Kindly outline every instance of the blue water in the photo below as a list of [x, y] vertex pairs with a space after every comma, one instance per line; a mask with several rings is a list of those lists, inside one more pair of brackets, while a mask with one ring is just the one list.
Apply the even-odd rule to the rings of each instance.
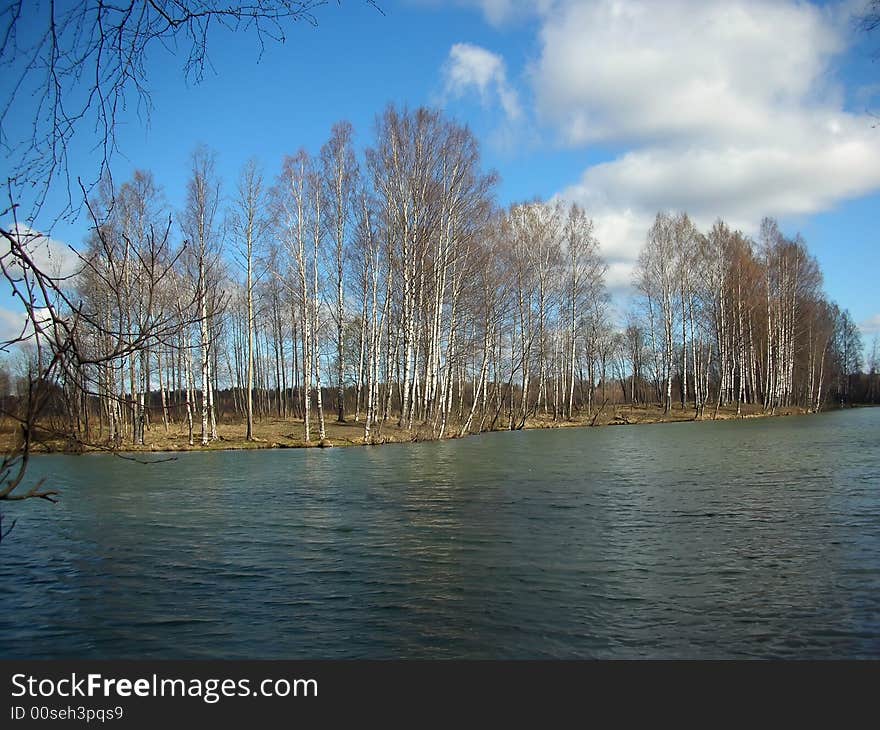
[[803, 417], [500, 433], [454, 441], [363, 448], [224, 452], [180, 454], [175, 461], [146, 466], [108, 455], [36, 457], [30, 472], [64, 491], [60, 504], [33, 501], [3, 505], [4, 525], [17, 518], [17, 526], [0, 547], [0, 656], [38, 658], [389, 658], [880, 657], [880, 408]]

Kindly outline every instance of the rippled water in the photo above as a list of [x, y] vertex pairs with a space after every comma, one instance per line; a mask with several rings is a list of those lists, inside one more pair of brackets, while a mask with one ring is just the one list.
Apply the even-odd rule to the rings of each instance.
[[491, 434], [459, 441], [365, 448], [181, 454], [175, 462], [144, 466], [109, 456], [47, 456], [34, 459], [32, 475], [49, 475], [64, 491], [61, 504], [35, 503], [4, 505], [5, 524], [17, 517], [18, 525], [0, 549], [0, 657], [306, 658], [880, 657], [880, 409], [864, 409], [812, 417]]

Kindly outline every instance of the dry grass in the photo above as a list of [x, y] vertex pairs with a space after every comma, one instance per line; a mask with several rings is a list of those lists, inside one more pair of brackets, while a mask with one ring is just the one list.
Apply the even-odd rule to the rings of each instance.
[[[166, 452], [237, 449], [363, 446], [363, 422], [354, 422], [353, 415], [344, 423], [337, 423], [332, 416], [326, 419], [326, 439], [319, 442], [316, 421], [312, 425], [310, 442], [304, 442], [303, 420], [270, 418], [256, 421], [254, 429], [256, 440], [246, 441], [246, 426], [244, 421], [224, 421], [218, 425], [219, 440], [204, 447], [199, 445], [198, 424], [196, 424], [195, 445], [189, 446], [187, 431], [182, 423], [171, 424], [167, 433], [161, 423], [153, 423], [147, 431], [144, 446], [122, 445], [122, 451]], [[608, 405], [599, 412], [595, 409], [592, 416], [578, 413], [573, 420], [553, 420], [552, 416], [544, 415], [527, 420], [525, 429], [647, 424], [696, 420], [693, 408], [674, 408], [670, 414], [664, 414], [663, 409], [655, 405], [640, 406]], [[371, 444], [423, 441], [435, 439], [429, 425], [417, 425], [410, 431], [398, 428], [394, 419], [373, 430]], [[39, 435], [33, 451], [55, 452], [98, 451], [110, 449], [102, 445], [77, 446], [44, 430]], [[759, 406], [743, 405], [741, 414], [737, 415], [735, 406], [718, 410], [717, 419], [750, 418], [769, 416]], [[0, 448], [8, 449], [14, 445], [15, 433], [11, 423], [2, 423], [0, 427]], [[777, 409], [775, 416], [805, 413], [802, 408]], [[453, 423], [446, 431], [445, 438], [456, 438], [460, 427]], [[715, 408], [706, 407], [703, 420], [714, 420]], [[497, 426], [496, 431], [507, 430], [506, 422]]]

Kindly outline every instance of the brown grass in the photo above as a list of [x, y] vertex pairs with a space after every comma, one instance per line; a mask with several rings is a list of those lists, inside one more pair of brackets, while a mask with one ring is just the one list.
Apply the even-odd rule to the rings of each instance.
[[[125, 442], [118, 451], [159, 452], [275, 448], [330, 447], [363, 445], [363, 424], [349, 415], [345, 423], [338, 423], [329, 414], [326, 423], [326, 439], [322, 442], [318, 439], [317, 424], [313, 423], [310, 443], [304, 441], [302, 419], [267, 418], [256, 422], [254, 428], [256, 439], [250, 442], [245, 439], [246, 429], [245, 421], [224, 421], [218, 425], [219, 440], [204, 447], [199, 445], [199, 423], [194, 434], [195, 445], [190, 447], [184, 423], [171, 424], [167, 433], [161, 423], [152, 423], [146, 433], [145, 445], [138, 447]], [[525, 429], [647, 424], [696, 421], [694, 408], [674, 408], [670, 414], [664, 414], [662, 408], [655, 405], [607, 405], [599, 414], [595, 408], [592, 417], [583, 412], [571, 420], [553, 420], [552, 416], [543, 415], [527, 420]], [[379, 430], [373, 429], [371, 444], [411, 442], [434, 440], [430, 425], [416, 425], [411, 432], [397, 427], [396, 419], [389, 419]], [[97, 444], [81, 446], [44, 430], [37, 434], [34, 452], [69, 452], [110, 450], [108, 446]], [[721, 408], [716, 416], [720, 420], [769, 416], [759, 406], [743, 405], [741, 415], [737, 415], [735, 406]], [[12, 423], [0, 423], [0, 447], [7, 450], [13, 446], [16, 435]], [[776, 409], [776, 416], [806, 413], [802, 408]], [[445, 438], [456, 438], [460, 427], [453, 423], [446, 431]], [[706, 407], [703, 420], [713, 420], [715, 408]], [[505, 423], [493, 430], [500, 431], [508, 430]]]

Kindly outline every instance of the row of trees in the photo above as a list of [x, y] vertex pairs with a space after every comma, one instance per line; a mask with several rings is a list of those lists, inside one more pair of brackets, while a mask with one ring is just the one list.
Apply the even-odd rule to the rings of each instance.
[[339, 123], [316, 156], [300, 149], [269, 180], [254, 162], [246, 164], [231, 194], [223, 194], [211, 152], [199, 148], [192, 157], [186, 201], [172, 216], [151, 174], [140, 171], [115, 190], [107, 181], [90, 204], [96, 225], [80, 255], [80, 272], [59, 286], [58, 316], [31, 339], [43, 343], [40, 357], [57, 357], [58, 343], [69, 340], [70, 362], [54, 378], [51, 410], [56, 426], [78, 441], [143, 444], [148, 427], [186, 427], [190, 443], [207, 444], [221, 436], [223, 420], [245, 419], [248, 439], [259, 437], [258, 420], [269, 416], [301, 419], [303, 441], [325, 440], [328, 419], [358, 422], [365, 442], [376, 440], [386, 424], [436, 437], [500, 428], [522, 428], [530, 418], [593, 419], [608, 403], [661, 404], [668, 413], [675, 403], [701, 417], [730, 404], [817, 410], [830, 401], [876, 398], [876, 376], [860, 377], [862, 347], [851, 317], [823, 296], [820, 270], [800, 237], [785, 238], [774, 221], [765, 219], [755, 242], [721, 221], [702, 233], [685, 214], [658, 213], [637, 263], [634, 304], [622, 328], [612, 321], [593, 221], [579, 206], [533, 201], [499, 210], [494, 201], [496, 176], [481, 169], [478, 142], [467, 128], [430, 109], [400, 110], [390, 106], [378, 119], [374, 141], [359, 159], [349, 123]]
[[[785, 238], [774, 219], [763, 219], [756, 242], [718, 220], [705, 235], [698, 231], [686, 214], [658, 214], [639, 258], [636, 282], [642, 317], [649, 340], [648, 377], [655, 385], [655, 398], [671, 410], [675, 380], [682, 409], [690, 401], [697, 415], [702, 416], [707, 405], [718, 407], [735, 401], [739, 413], [743, 403], [760, 404], [766, 412], [793, 405], [817, 412], [830, 396], [842, 403], [853, 401], [853, 377], [863, 367], [861, 333], [849, 314], [824, 296], [820, 268], [801, 237]], [[636, 378], [643, 376], [642, 360], [631, 357]]]

